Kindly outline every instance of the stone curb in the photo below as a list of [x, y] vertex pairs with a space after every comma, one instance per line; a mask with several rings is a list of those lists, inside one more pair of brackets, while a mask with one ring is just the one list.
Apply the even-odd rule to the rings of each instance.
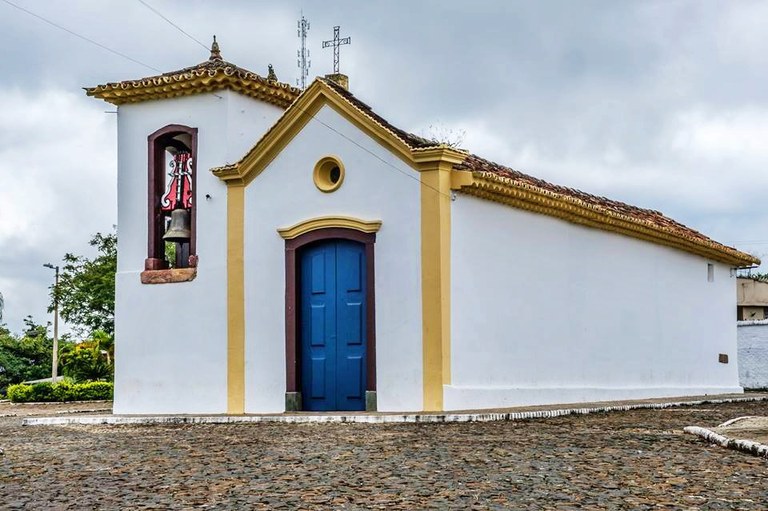
[[63, 405], [86, 404], [86, 403], [95, 405], [99, 404], [112, 403], [112, 400], [86, 400], [64, 401], [55, 401], [23, 402], [19, 402], [15, 403], [8, 400], [0, 400], [0, 403], [9, 403], [15, 407], [38, 406], [46, 406]]
[[149, 424], [220, 424], [243, 423], [284, 423], [295, 424], [318, 423], [369, 423], [380, 424], [403, 423], [452, 423], [475, 422], [510, 421], [568, 416], [641, 409], [663, 409], [675, 407], [725, 403], [767, 401], [768, 396], [668, 402], [660, 403], [642, 403], [585, 408], [575, 408], [512, 412], [462, 413], [359, 414], [337, 415], [305, 414], [300, 415], [288, 414], [228, 416], [224, 415], [200, 416], [109, 416], [83, 417], [48, 417], [26, 418], [22, 420], [22, 426], [61, 425], [126, 425]]
[[[53, 413], [62, 415], [67, 414], [92, 413], [100, 412], [111, 411], [111, 408], [93, 408], [95, 409], [73, 410], [64, 410], [54, 411]], [[13, 413], [6, 414], [0, 414], [0, 418], [19, 417], [19, 414]]]
[[748, 419], [756, 418], [759, 416], [743, 416], [739, 417], [728, 420], [721, 424], [716, 427], [721, 428], [727, 427], [731, 425]]
[[707, 441], [726, 448], [751, 454], [756, 456], [768, 458], [768, 445], [763, 444], [749, 440], [737, 439], [733, 439], [714, 432], [708, 429], [696, 426], [689, 426], [684, 428], [684, 432], [701, 437]]

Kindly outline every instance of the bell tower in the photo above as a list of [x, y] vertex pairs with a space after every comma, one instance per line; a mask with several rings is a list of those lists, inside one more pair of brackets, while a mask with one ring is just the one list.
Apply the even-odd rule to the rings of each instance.
[[300, 90], [278, 80], [274, 71], [263, 76], [226, 61], [215, 38], [208, 59], [196, 65], [154, 76], [105, 84], [86, 89], [87, 94], [118, 106], [118, 265], [116, 279], [116, 359], [114, 412], [119, 413], [169, 413], [175, 409], [208, 413], [226, 412], [227, 282], [227, 187], [207, 169], [236, 162], [299, 95]]

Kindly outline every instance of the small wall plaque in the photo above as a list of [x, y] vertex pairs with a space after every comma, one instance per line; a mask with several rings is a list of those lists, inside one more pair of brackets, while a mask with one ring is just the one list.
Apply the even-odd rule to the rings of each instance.
[[724, 354], [720, 353], [719, 356], [718, 360], [719, 362], [724, 364], [728, 364], [729, 360], [728, 354]]

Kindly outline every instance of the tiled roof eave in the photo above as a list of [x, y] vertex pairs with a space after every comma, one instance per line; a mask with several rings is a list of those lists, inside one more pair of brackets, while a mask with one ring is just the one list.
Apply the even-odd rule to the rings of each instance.
[[704, 237], [700, 238], [685, 235], [650, 221], [618, 213], [583, 201], [579, 198], [560, 194], [488, 172], [472, 172], [472, 182], [455, 187], [457, 191], [512, 206], [517, 208], [558, 218], [577, 224], [612, 232], [675, 248], [707, 258], [737, 267], [744, 267], [759, 264], [759, 260], [752, 256]]
[[283, 83], [250, 79], [221, 71], [213, 74], [186, 73], [181, 75], [163, 76], [139, 81], [112, 83], [86, 89], [86, 94], [116, 105], [140, 102], [213, 92], [217, 90], [229, 89], [240, 93], [278, 106], [285, 109], [298, 97], [298, 91]]

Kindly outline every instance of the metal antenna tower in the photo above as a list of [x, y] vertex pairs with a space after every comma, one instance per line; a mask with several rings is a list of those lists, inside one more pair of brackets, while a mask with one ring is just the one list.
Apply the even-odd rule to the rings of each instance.
[[301, 15], [301, 19], [297, 22], [298, 26], [297, 34], [301, 41], [301, 45], [300, 50], [297, 51], [298, 60], [297, 62], [300, 69], [300, 78], [296, 81], [297, 84], [303, 91], [306, 87], [306, 81], [309, 74], [309, 68], [311, 67], [310, 54], [309, 50], [306, 47], [306, 40], [310, 25], [309, 21], [305, 19], [302, 11]]
[[351, 37], [340, 38], [339, 34], [340, 26], [334, 26], [334, 35], [333, 40], [323, 41], [322, 48], [326, 48], [332, 46], [334, 50], [334, 74], [339, 74], [339, 46], [341, 45], [350, 44], [351, 40]]

